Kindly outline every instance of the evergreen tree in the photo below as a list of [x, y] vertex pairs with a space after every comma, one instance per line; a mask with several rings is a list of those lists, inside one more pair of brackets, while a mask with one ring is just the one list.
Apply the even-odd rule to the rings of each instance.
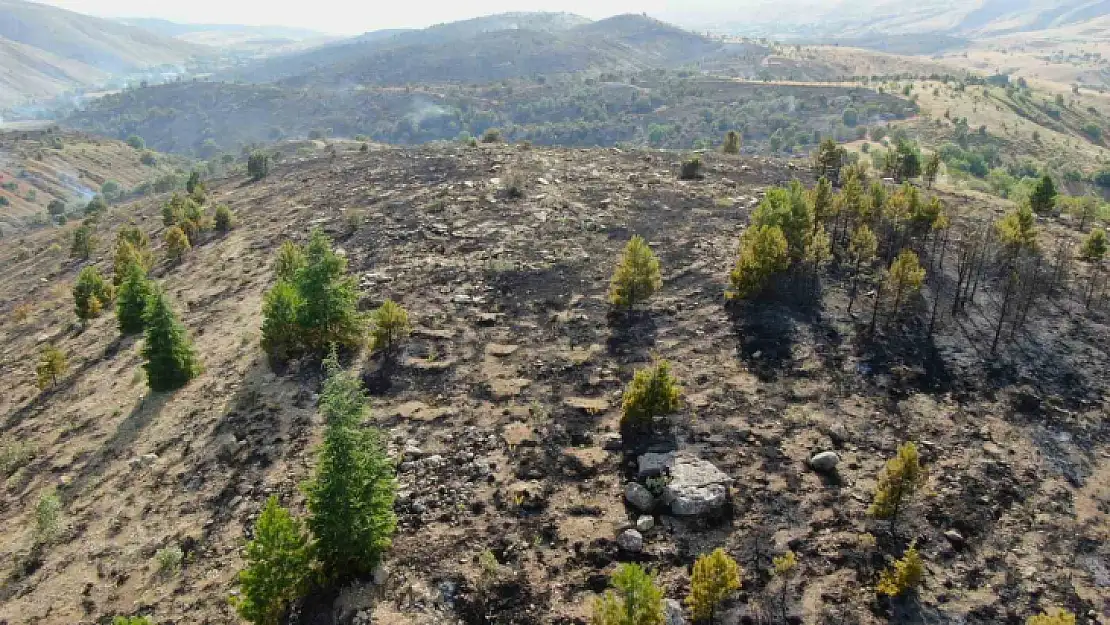
[[216, 230], [223, 233], [229, 232], [233, 226], [233, 217], [230, 208], [224, 204], [219, 204], [215, 210], [215, 222], [214, 222]]
[[87, 224], [82, 223], [79, 227], [74, 230], [71, 252], [72, 257], [83, 260], [88, 260], [91, 256], [96, 247], [97, 240], [92, 228]]
[[246, 568], [239, 572], [240, 595], [232, 598], [232, 603], [241, 617], [256, 625], [277, 625], [291, 602], [297, 599], [305, 589], [311, 565], [310, 547], [301, 522], [280, 506], [276, 495], [270, 495], [255, 525], [252, 539], [246, 546]]
[[274, 362], [284, 362], [296, 354], [300, 346], [300, 327], [297, 320], [303, 301], [294, 286], [285, 280], [280, 280], [265, 296], [263, 306], [262, 347]]
[[788, 188], [774, 188], [768, 191], [752, 215], [751, 227], [774, 226], [779, 227], [787, 241], [791, 259], [800, 262], [805, 256], [805, 247], [806, 239], [815, 226], [811, 202], [807, 192], [800, 182], [794, 180]]
[[737, 262], [730, 275], [730, 290], [726, 292], [726, 299], [747, 299], [755, 296], [764, 290], [772, 277], [788, 268], [790, 264], [787, 240], [778, 226], [751, 226], [741, 235], [740, 250]]
[[1030, 207], [1022, 205], [1010, 212], [1002, 219], [998, 221], [996, 226], [1002, 243], [1012, 257], [1022, 252], [1034, 252], [1037, 248], [1037, 235], [1036, 220]]
[[1087, 262], [1099, 262], [1106, 256], [1108, 247], [1106, 231], [1102, 227], [1092, 230], [1082, 245], [1080, 251], [1080, 257]]
[[852, 287], [848, 309], [849, 315], [857, 294], [860, 271], [862, 265], [873, 261], [876, 257], [878, 246], [877, 238], [867, 224], [863, 223], [856, 229], [851, 238], [848, 251], [848, 255], [853, 265], [853, 272]]
[[193, 194], [196, 188], [201, 184], [200, 173], [195, 170], [191, 172], [189, 177], [186, 183], [186, 192], [189, 194]]
[[665, 621], [663, 593], [656, 584], [654, 577], [646, 572], [638, 564], [620, 564], [610, 580], [616, 591], [610, 590], [594, 601], [590, 625], [664, 625]]
[[271, 166], [271, 156], [259, 151], [249, 154], [247, 166], [249, 176], [254, 181], [258, 181], [264, 178], [269, 174]]
[[166, 247], [166, 254], [168, 259], [173, 262], [180, 261], [191, 247], [188, 237], [181, 227], [177, 226], [172, 226], [165, 231], [164, 240]]
[[740, 153], [741, 145], [741, 138], [740, 133], [734, 130], [730, 130], [726, 134], [722, 149], [722, 153], [735, 155]]
[[327, 577], [337, 582], [371, 571], [389, 547], [396, 524], [393, 507], [396, 486], [392, 467], [376, 430], [360, 425], [367, 412], [367, 399], [355, 375], [340, 370], [334, 351], [325, 363], [328, 373], [320, 403], [326, 422], [324, 439], [314, 477], [306, 487], [307, 503], [311, 515], [308, 524], [316, 540], [316, 552]]
[[1040, 214], [1049, 214], [1055, 209], [1057, 197], [1057, 190], [1051, 177], [1046, 173], [1033, 190], [1029, 198], [1030, 209], [1034, 212]]
[[926, 162], [924, 176], [927, 187], [931, 189], [935, 183], [939, 174], [941, 164], [941, 160], [939, 152], [934, 152]]
[[201, 373], [202, 369], [194, 349], [183, 326], [169, 304], [168, 298], [161, 289], [153, 288], [144, 313], [144, 322], [145, 326], [144, 343], [141, 351], [149, 387], [156, 392], [171, 391], [180, 388]]
[[910, 441], [900, 446], [895, 457], [887, 462], [876, 487], [874, 500], [869, 509], [869, 514], [875, 518], [890, 520], [892, 532], [901, 512], [917, 492], [925, 485], [927, 474], [921, 463], [916, 445]]
[[651, 432], [655, 417], [662, 416], [675, 412], [680, 407], [682, 390], [677, 380], [670, 372], [670, 364], [666, 361], [660, 361], [654, 365], [636, 372], [633, 380], [625, 391], [622, 402], [621, 430], [628, 435]]
[[897, 317], [901, 312], [902, 308], [912, 295], [918, 292], [923, 284], [926, 273], [925, 269], [920, 266], [917, 254], [910, 250], [903, 250], [891, 265], [887, 277], [887, 283], [884, 290], [892, 295], [892, 314]]
[[150, 250], [149, 236], [136, 226], [126, 226], [120, 230], [117, 236], [113, 270], [113, 284], [119, 286], [123, 281], [127, 273], [129, 264], [134, 263], [138, 264], [145, 273], [153, 266], [153, 257]]
[[694, 621], [712, 622], [717, 609], [732, 593], [740, 588], [742, 571], [735, 561], [722, 549], [718, 548], [711, 553], [700, 556], [695, 562], [691, 579], [691, 589], [685, 603], [690, 607]]
[[305, 266], [306, 262], [304, 251], [302, 247], [290, 241], [284, 241], [279, 249], [275, 262], [274, 270], [278, 279], [293, 282], [296, 277], [296, 273]]
[[152, 290], [146, 273], [138, 263], [130, 263], [126, 269], [126, 274], [120, 287], [116, 306], [118, 326], [122, 334], [127, 335], [141, 332], [144, 327], [144, 316], [147, 302]]
[[83, 323], [98, 316], [105, 305], [110, 304], [114, 297], [114, 292], [112, 287], [93, 266], [85, 266], [79, 273], [73, 289], [73, 295], [75, 303], [75, 312], [78, 318]]
[[375, 351], [380, 351], [388, 358], [393, 356], [400, 342], [404, 340], [412, 332], [408, 314], [406, 310], [388, 298], [371, 316], [371, 348]]
[[40, 353], [36, 369], [37, 383], [40, 389], [44, 390], [48, 387], [53, 387], [57, 385], [58, 377], [64, 375], [68, 368], [68, 360], [64, 352], [47, 343]]
[[923, 562], [916, 548], [912, 542], [902, 558], [895, 561], [892, 567], [882, 572], [877, 587], [878, 593], [894, 597], [901, 596], [923, 584], [925, 571]]
[[356, 309], [358, 294], [355, 277], [346, 275], [346, 259], [332, 250], [330, 241], [321, 229], [315, 229], [312, 234], [306, 253], [306, 265], [296, 273], [295, 284], [302, 301], [298, 311], [298, 324], [301, 329], [304, 346], [311, 351], [320, 352], [333, 344], [343, 346], [358, 345], [362, 331], [363, 321]]
[[642, 237], [633, 236], [626, 246], [611, 279], [609, 294], [609, 301], [614, 306], [630, 309], [649, 298], [660, 288], [662, 283], [659, 260]]

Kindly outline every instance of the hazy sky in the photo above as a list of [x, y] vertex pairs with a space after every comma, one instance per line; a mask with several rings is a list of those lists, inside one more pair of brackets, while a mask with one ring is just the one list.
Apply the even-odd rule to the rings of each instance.
[[621, 13], [643, 13], [666, 19], [690, 9], [691, 4], [733, 9], [741, 19], [745, 12], [742, 6], [763, 3], [771, 0], [468, 0], [428, 0], [413, 2], [390, 0], [280, 0], [276, 1], [248, 0], [193, 0], [182, 2], [159, 0], [39, 0], [56, 6], [83, 13], [105, 17], [157, 17], [180, 22], [207, 23], [267, 24], [308, 28], [336, 34], [354, 34], [383, 28], [420, 27], [483, 15], [512, 11], [566, 11], [597, 19]]

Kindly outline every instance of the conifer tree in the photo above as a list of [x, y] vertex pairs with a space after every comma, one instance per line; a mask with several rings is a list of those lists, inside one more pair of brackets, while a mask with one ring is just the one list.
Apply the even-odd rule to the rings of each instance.
[[294, 286], [285, 280], [279, 280], [271, 290], [266, 293], [263, 304], [262, 347], [274, 362], [284, 362], [296, 354], [300, 346], [300, 327], [297, 320], [303, 301]]
[[144, 319], [145, 311], [152, 289], [146, 273], [138, 263], [131, 263], [126, 266], [126, 274], [119, 289], [116, 307], [118, 327], [123, 335], [135, 334], [142, 331], [145, 324]]
[[1001, 241], [1011, 258], [1022, 252], [1034, 252], [1037, 248], [1037, 234], [1036, 221], [1032, 210], [1027, 206], [1022, 205], [1010, 212], [1002, 219], [997, 222], [997, 229]]
[[113, 283], [117, 286], [122, 283], [127, 273], [128, 265], [132, 263], [138, 263], [143, 271], [148, 271], [153, 265], [153, 259], [150, 249], [149, 236], [136, 226], [126, 226], [120, 230], [117, 236], [113, 270]]
[[92, 228], [87, 224], [84, 223], [74, 230], [71, 252], [72, 257], [83, 260], [88, 260], [91, 256], [96, 247], [97, 240]]
[[183, 229], [178, 226], [172, 226], [166, 230], [164, 237], [167, 258], [173, 262], [180, 261], [191, 247], [189, 239]]
[[813, 219], [813, 229], [826, 222], [833, 212], [833, 204], [834, 198], [832, 185], [826, 177], [822, 176], [819, 180], [812, 193]]
[[926, 162], [924, 176], [926, 186], [931, 189], [935, 183], [939, 174], [941, 164], [941, 160], [939, 152], [934, 152]]
[[698, 621], [712, 623], [717, 609], [732, 593], [740, 588], [742, 572], [737, 563], [722, 549], [718, 548], [709, 554], [703, 554], [695, 562], [691, 579], [691, 589], [685, 603], [690, 607], [694, 621]]
[[786, 270], [790, 264], [788, 243], [779, 226], [762, 225], [749, 227], [741, 237], [739, 258], [730, 275], [730, 289], [726, 293], [727, 299], [748, 299], [757, 295], [764, 290], [772, 277], [776, 274]]
[[291, 602], [297, 599], [305, 589], [311, 566], [310, 546], [301, 522], [292, 516], [289, 511], [279, 505], [277, 496], [270, 495], [254, 527], [253, 538], [246, 546], [246, 568], [239, 572], [240, 594], [231, 600], [240, 617], [256, 625], [277, 625]]
[[229, 232], [233, 226], [233, 217], [230, 208], [225, 204], [219, 204], [215, 210], [215, 219], [214, 224], [217, 231], [224, 233]]
[[925, 484], [928, 475], [921, 465], [918, 451], [914, 443], [907, 442], [900, 446], [895, 457], [888, 461], [878, 480], [874, 499], [869, 509], [869, 514], [875, 518], [889, 520], [892, 532], [901, 513], [915, 495]]
[[923, 584], [925, 571], [922, 559], [916, 548], [915, 544], [911, 544], [901, 559], [895, 561], [892, 567], [882, 572], [876, 590], [881, 594], [893, 597], [901, 596]]
[[1085, 239], [1080, 251], [1080, 257], [1087, 262], [1096, 262], [1100, 261], [1106, 256], [1108, 247], [1106, 231], [1102, 228], [1095, 228]]
[[774, 188], [768, 191], [752, 215], [751, 227], [774, 226], [780, 228], [788, 243], [791, 259], [800, 262], [805, 256], [806, 239], [814, 227], [814, 221], [812, 205], [808, 194], [800, 182], [794, 180], [788, 188]]
[[659, 261], [644, 239], [639, 236], [633, 236], [625, 248], [612, 277], [609, 292], [609, 300], [613, 306], [626, 308], [631, 311], [635, 306], [651, 297], [661, 286], [662, 282]]
[[778, 594], [776, 598], [777, 610], [783, 623], [788, 622], [788, 616], [791, 599], [792, 582], [798, 571], [798, 560], [794, 551], [788, 551], [781, 556], [775, 557], [772, 562], [773, 566], [772, 571], [774, 577], [779, 583]]
[[160, 288], [153, 288], [144, 313], [144, 322], [145, 326], [144, 343], [141, 351], [149, 387], [156, 392], [171, 391], [180, 388], [201, 373], [202, 368], [197, 356], [185, 329], [172, 309], [165, 293]]
[[293, 282], [297, 272], [305, 266], [306, 262], [304, 251], [301, 246], [287, 240], [283, 242], [279, 250], [275, 261], [274, 270], [278, 279]]
[[856, 229], [851, 238], [848, 251], [848, 255], [853, 265], [852, 280], [852, 286], [849, 303], [848, 311], [850, 315], [857, 293], [861, 266], [865, 263], [870, 263], [876, 257], [878, 246], [877, 238], [867, 224], [863, 223]]
[[926, 270], [920, 266], [917, 254], [910, 250], [903, 250], [891, 265], [887, 277], [886, 292], [892, 295], [892, 314], [896, 317], [900, 314], [903, 306], [911, 296], [919, 291], [924, 281]]
[[728, 154], [735, 155], [740, 153], [741, 145], [741, 138], [740, 133], [734, 130], [730, 130], [726, 134], [722, 150], [723, 153]]
[[594, 600], [590, 625], [663, 625], [665, 621], [663, 593], [656, 584], [654, 577], [646, 572], [638, 564], [621, 564], [611, 578], [611, 582], [615, 589], [606, 591], [604, 595]]
[[621, 430], [627, 434], [641, 434], [651, 431], [655, 417], [667, 415], [677, 411], [680, 406], [682, 391], [677, 379], [670, 374], [670, 364], [666, 361], [659, 361], [654, 365], [636, 372], [633, 380], [625, 391], [622, 402]]
[[1040, 181], [1034, 188], [1029, 198], [1029, 204], [1032, 211], [1039, 214], [1047, 214], [1052, 212], [1056, 208], [1057, 192], [1051, 176], [1045, 174]]
[[56, 386], [58, 377], [64, 375], [68, 369], [68, 360], [64, 352], [52, 345], [46, 344], [40, 353], [36, 369], [37, 384], [41, 390]]
[[371, 348], [382, 353], [385, 357], [390, 358], [395, 355], [398, 345], [412, 332], [407, 311], [399, 305], [388, 299], [371, 314]]
[[112, 287], [93, 266], [85, 266], [79, 273], [73, 289], [73, 293], [75, 304], [75, 312], [79, 320], [83, 323], [98, 316], [105, 305], [109, 305], [114, 297], [114, 292]]
[[330, 345], [351, 346], [358, 344], [362, 333], [363, 321], [356, 309], [358, 294], [355, 277], [346, 275], [346, 259], [333, 251], [330, 241], [320, 228], [312, 233], [306, 252], [306, 265], [296, 273], [295, 284], [302, 301], [298, 311], [298, 324], [301, 328], [303, 345], [312, 352], [321, 352]]
[[326, 422], [324, 438], [314, 476], [306, 488], [307, 504], [310, 514], [308, 524], [315, 538], [317, 555], [328, 578], [338, 582], [371, 571], [389, 547], [396, 524], [393, 508], [395, 489], [394, 472], [376, 430], [360, 425], [367, 412], [367, 399], [355, 375], [341, 370], [334, 352], [325, 362], [328, 373], [320, 403]]

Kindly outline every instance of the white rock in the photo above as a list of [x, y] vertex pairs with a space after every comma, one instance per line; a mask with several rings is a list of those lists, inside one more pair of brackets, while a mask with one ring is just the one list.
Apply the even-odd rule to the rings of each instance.
[[636, 522], [636, 530], [642, 533], [651, 530], [654, 526], [655, 522], [653, 517], [647, 515], [643, 515], [638, 518]]
[[668, 598], [665, 602], [665, 609], [666, 625], [685, 625], [685, 623], [682, 606], [677, 600]]
[[713, 513], [724, 507], [728, 500], [728, 486], [732, 483], [732, 479], [711, 463], [697, 458], [682, 456], [676, 456], [669, 468], [669, 481], [664, 489], [663, 500], [676, 516], [700, 516]]

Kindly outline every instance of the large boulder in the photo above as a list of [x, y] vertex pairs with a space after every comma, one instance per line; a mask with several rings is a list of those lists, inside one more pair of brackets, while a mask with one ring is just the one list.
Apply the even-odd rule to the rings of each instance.
[[835, 472], [840, 459], [837, 453], [830, 451], [825, 451], [815, 455], [810, 459], [809, 464], [813, 470], [826, 474]]
[[658, 476], [664, 473], [674, 461], [676, 454], [673, 452], [665, 453], [646, 453], [639, 456], [638, 461], [638, 478], [641, 479]]
[[643, 537], [641, 533], [634, 529], [628, 529], [621, 533], [617, 540], [618, 546], [623, 550], [630, 553], [640, 553], [643, 549]]
[[730, 477], [708, 461], [686, 456], [675, 456], [668, 469], [669, 479], [662, 496], [663, 502], [670, 507], [672, 513], [677, 516], [702, 516], [714, 514], [720, 511], [728, 502], [728, 486], [733, 482]]
[[631, 482], [625, 486], [625, 498], [632, 507], [641, 512], [651, 512], [654, 508], [656, 504], [655, 496], [644, 486], [636, 482]]

